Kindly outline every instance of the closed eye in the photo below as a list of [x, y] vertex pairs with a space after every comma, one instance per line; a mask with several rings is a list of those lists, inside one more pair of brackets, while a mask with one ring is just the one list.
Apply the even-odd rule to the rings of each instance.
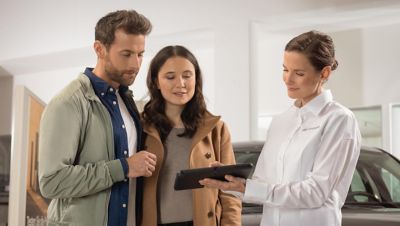
[[194, 74], [190, 71], [185, 71], [182, 75], [182, 76], [184, 79], [188, 79], [192, 77], [193, 75]]
[[165, 74], [165, 77], [169, 80], [173, 80], [175, 77], [175, 73], [173, 72], [169, 72]]

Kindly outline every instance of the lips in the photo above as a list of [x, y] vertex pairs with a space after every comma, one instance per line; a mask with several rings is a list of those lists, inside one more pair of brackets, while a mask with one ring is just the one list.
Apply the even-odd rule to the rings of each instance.
[[176, 95], [180, 95], [178, 96], [184, 95], [187, 93], [185, 92], [175, 92], [172, 94]]

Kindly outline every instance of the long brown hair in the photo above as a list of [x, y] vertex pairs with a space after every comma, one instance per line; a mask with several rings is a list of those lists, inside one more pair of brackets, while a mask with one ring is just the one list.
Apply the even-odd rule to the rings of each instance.
[[150, 101], [144, 106], [143, 117], [145, 123], [154, 125], [160, 135], [161, 140], [164, 141], [172, 129], [172, 123], [165, 114], [165, 100], [157, 86], [158, 73], [167, 60], [176, 56], [185, 58], [193, 64], [195, 71], [195, 92], [193, 97], [185, 106], [181, 114], [181, 118], [185, 128], [184, 132], [181, 136], [191, 137], [195, 134], [203, 116], [206, 111], [206, 106], [202, 90], [202, 74], [197, 60], [193, 54], [189, 50], [182, 46], [177, 45], [175, 46], [169, 46], [165, 47], [158, 52], [152, 60], [150, 64], [147, 76], [147, 85], [150, 97]]

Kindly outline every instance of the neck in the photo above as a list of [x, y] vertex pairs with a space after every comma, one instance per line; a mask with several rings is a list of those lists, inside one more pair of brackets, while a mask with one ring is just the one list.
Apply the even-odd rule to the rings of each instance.
[[303, 100], [299, 99], [298, 98], [295, 102], [295, 106], [299, 108], [301, 108], [303, 105]]
[[184, 128], [184, 125], [181, 119], [181, 114], [183, 110], [183, 108], [182, 106], [172, 105], [167, 103], [165, 111], [166, 115], [168, 118], [172, 123], [174, 128]]
[[111, 80], [109, 76], [108, 77], [106, 70], [105, 72], [105, 67], [101, 62], [97, 62], [96, 67], [92, 70], [93, 74], [100, 78], [108, 84], [115, 89], [118, 89], [120, 85], [120, 84], [117, 83]]
[[307, 104], [309, 102], [316, 97], [322, 93], [323, 89], [321, 88], [319, 88], [314, 94], [309, 96], [305, 98], [299, 99], [296, 100], [295, 105], [300, 108]]

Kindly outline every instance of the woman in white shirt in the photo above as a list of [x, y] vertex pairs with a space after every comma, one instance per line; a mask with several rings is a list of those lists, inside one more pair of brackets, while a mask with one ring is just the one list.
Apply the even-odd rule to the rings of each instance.
[[323, 89], [325, 83], [338, 65], [336, 60], [333, 41], [328, 35], [315, 31], [309, 31], [294, 38], [285, 46], [283, 69], [283, 79], [287, 87], [288, 96], [295, 100], [293, 106], [273, 119], [264, 146], [257, 163], [253, 178], [246, 180], [226, 175], [227, 182], [208, 179], [199, 182], [205, 186], [217, 188], [227, 191], [233, 191], [242, 196], [245, 202], [259, 203], [264, 205], [261, 225], [270, 226], [341, 226], [341, 208], [345, 201], [359, 155], [361, 139], [357, 123], [355, 118], [351, 111], [333, 100], [331, 92]]

